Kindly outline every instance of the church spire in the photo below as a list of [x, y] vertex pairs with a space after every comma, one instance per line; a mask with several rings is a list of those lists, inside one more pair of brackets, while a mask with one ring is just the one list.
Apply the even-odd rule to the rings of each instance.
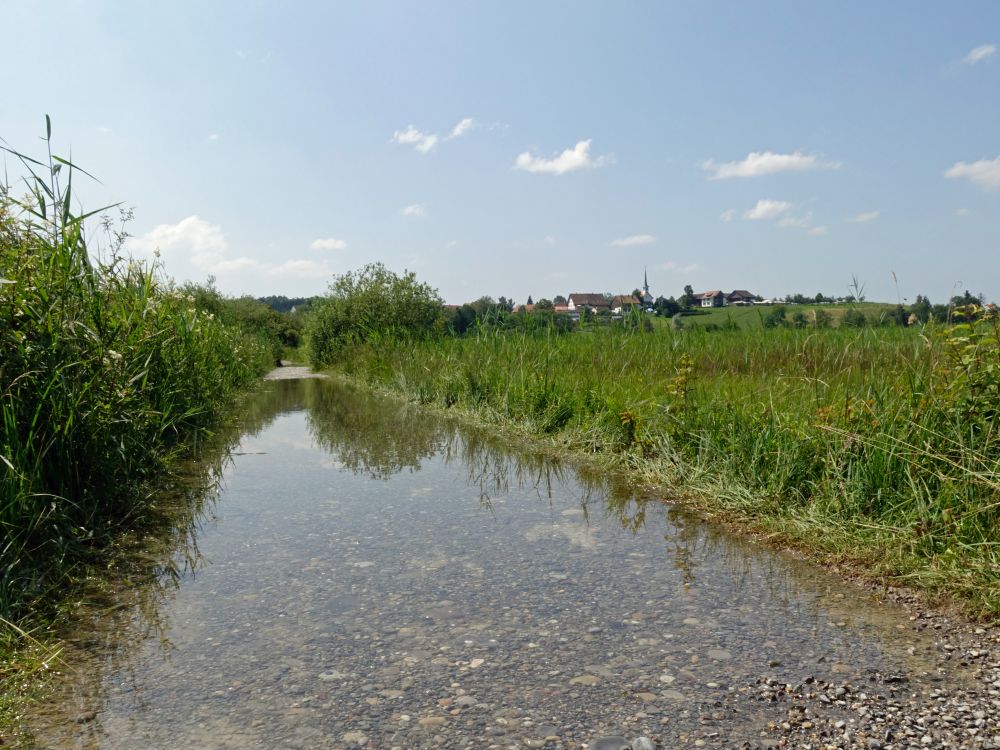
[[645, 266], [644, 269], [644, 282], [643, 289], [648, 296], [649, 292], [648, 280], [648, 276]]

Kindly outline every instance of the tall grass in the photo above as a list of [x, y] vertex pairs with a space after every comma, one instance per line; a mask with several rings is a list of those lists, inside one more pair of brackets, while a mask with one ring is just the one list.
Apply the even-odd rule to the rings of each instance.
[[0, 193], [0, 395], [0, 617], [11, 622], [44, 608], [72, 575], [75, 565], [124, 526], [139, 522], [148, 501], [145, 485], [213, 424], [235, 393], [255, 379], [272, 361], [267, 346], [259, 337], [198, 312], [193, 299], [165, 282], [155, 267], [133, 262], [119, 253], [124, 235], [108, 227], [108, 243], [101, 253], [88, 246], [84, 215], [72, 211], [74, 165], [49, 153], [43, 162], [16, 153], [29, 173], [27, 199], [17, 200], [5, 186]]
[[873, 566], [891, 576], [958, 592], [979, 610], [1000, 611], [1000, 518], [1000, 440], [995, 419], [1000, 403], [1000, 338], [995, 317], [990, 314], [956, 328], [800, 329], [752, 329], [714, 332], [597, 328], [570, 334], [480, 332], [474, 336], [423, 341], [388, 340], [354, 348], [337, 366], [359, 379], [400, 392], [428, 405], [471, 410], [481, 419], [554, 440], [568, 450], [609, 456], [637, 479], [695, 493], [709, 510], [723, 510], [799, 543]]

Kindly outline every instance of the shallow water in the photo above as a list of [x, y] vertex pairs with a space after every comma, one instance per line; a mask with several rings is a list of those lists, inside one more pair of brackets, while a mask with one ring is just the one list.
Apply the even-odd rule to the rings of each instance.
[[756, 746], [777, 716], [767, 704], [741, 700], [766, 676], [793, 683], [812, 677], [859, 682], [884, 674], [905, 677], [915, 685], [934, 679], [929, 641], [907, 629], [907, 615], [825, 572], [728, 535], [662, 504], [633, 497], [617, 483], [502, 445], [475, 431], [328, 380], [272, 381], [247, 407], [247, 426], [208, 513], [172, 554], [178, 564], [143, 589], [119, 592], [116, 614], [93, 619], [74, 638], [61, 698], [42, 710], [33, 723], [41, 746], [100, 748], [268, 748], [573, 747], [605, 735], [650, 736], [673, 748], [701, 740], [714, 747]]

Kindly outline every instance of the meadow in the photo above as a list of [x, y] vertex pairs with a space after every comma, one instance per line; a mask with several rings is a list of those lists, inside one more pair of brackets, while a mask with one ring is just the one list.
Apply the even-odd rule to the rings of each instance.
[[461, 411], [504, 432], [551, 446], [625, 472], [633, 482], [701, 509], [706, 515], [735, 522], [830, 562], [847, 563], [877, 579], [950, 594], [978, 614], [1000, 612], [1000, 537], [996, 530], [1000, 502], [1000, 445], [994, 421], [1000, 401], [1000, 329], [993, 313], [969, 309], [976, 322], [906, 327], [764, 328], [759, 326], [709, 332], [698, 328], [595, 325], [562, 335], [545, 326], [514, 330], [481, 325], [469, 336], [369, 335], [347, 347], [332, 365], [348, 376], [430, 406]]

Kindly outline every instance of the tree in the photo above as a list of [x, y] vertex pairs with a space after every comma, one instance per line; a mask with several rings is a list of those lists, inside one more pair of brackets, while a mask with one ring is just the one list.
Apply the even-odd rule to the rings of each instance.
[[443, 302], [435, 289], [418, 281], [412, 272], [406, 272], [401, 276], [389, 271], [382, 263], [370, 263], [357, 272], [350, 272], [334, 278], [327, 294], [316, 301], [306, 326], [306, 335], [311, 360], [314, 365], [330, 364], [340, 356], [345, 347], [385, 336], [424, 336], [430, 334], [438, 322], [443, 320]]
[[641, 289], [636, 288], [631, 293], [634, 298], [641, 301], [643, 297], [643, 293]]
[[530, 305], [534, 304], [532, 299], [531, 295], [529, 295], [526, 303], [528, 305]]
[[537, 311], [552, 311], [554, 308], [553, 302], [545, 298], [541, 298], [535, 305], [534, 310]]
[[685, 308], [692, 308], [695, 304], [695, 295], [691, 285], [686, 285], [684, 288], [684, 293], [678, 302]]
[[668, 299], [660, 295], [655, 301], [653, 307], [657, 315], [661, 315], [667, 317], [671, 317], [681, 311], [681, 304], [672, 297]]
[[919, 323], [926, 323], [930, 319], [932, 310], [932, 305], [929, 299], [925, 296], [918, 294], [916, 297], [915, 302], [911, 305], [910, 310], [911, 314], [915, 315]]
[[562, 306], [567, 304], [567, 299], [561, 295], [556, 295], [552, 300], [554, 305], [558, 305]]

